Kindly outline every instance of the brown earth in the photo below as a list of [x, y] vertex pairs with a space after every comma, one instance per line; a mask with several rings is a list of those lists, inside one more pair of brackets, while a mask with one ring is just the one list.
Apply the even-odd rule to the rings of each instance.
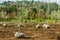
[[[59, 37], [60, 39], [59, 35], [60, 37], [60, 24], [51, 24], [49, 29], [42, 28], [42, 24], [41, 23], [41, 28], [36, 29], [35, 26], [37, 24], [33, 23], [27, 23], [22, 27], [20, 27], [20, 31], [24, 33], [24, 37], [20, 38], [15, 38], [14, 35], [15, 32], [19, 31], [19, 28], [16, 26], [15, 25], [11, 26], [11, 25], [4, 27], [0, 25], [0, 40], [58, 40], [59, 39], [60, 40]], [[58, 38], [57, 39], [57, 37], [58, 37]]]

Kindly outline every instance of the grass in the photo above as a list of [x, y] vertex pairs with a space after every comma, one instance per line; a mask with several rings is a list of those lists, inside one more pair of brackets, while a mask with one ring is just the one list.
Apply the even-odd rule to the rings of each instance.
[[[37, 18], [33, 20], [29, 20], [25, 19], [20, 20], [17, 16], [16, 18], [10, 18], [6, 19], [4, 18], [0, 18], [0, 22], [8, 22], [13, 23], [20, 22], [20, 21], [24, 23], [28, 21], [33, 22], [39, 23], [44, 22], [53, 23], [54, 21], [54, 19], [47, 19]], [[58, 20], [55, 21], [60, 23], [60, 19]]]

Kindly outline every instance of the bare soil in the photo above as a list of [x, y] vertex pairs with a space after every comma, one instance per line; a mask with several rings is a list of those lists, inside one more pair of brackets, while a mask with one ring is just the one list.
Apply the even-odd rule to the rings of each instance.
[[50, 28], [48, 29], [43, 28], [41, 23], [41, 28], [36, 29], [35, 27], [36, 23], [25, 23], [21, 28], [20, 26], [20, 31], [24, 33], [24, 37], [20, 38], [16, 38], [14, 35], [15, 32], [19, 31], [19, 27], [18, 27], [15, 25], [11, 26], [11, 25], [4, 27], [1, 25], [0, 26], [0, 40], [59, 40], [60, 36], [60, 24], [50, 24]]

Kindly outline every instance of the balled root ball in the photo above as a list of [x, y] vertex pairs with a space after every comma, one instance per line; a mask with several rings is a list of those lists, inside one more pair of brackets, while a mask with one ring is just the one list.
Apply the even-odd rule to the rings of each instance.
[[47, 28], [45, 29], [50, 28], [50, 25], [48, 24], [43, 24], [43, 28]]
[[38, 24], [37, 23], [36, 28], [41, 28], [40, 24]]
[[5, 23], [1, 24], [4, 26], [2, 27], [6, 27], [7, 24]]
[[23, 24], [17, 24], [18, 27], [23, 27]]
[[24, 33], [20, 32], [16, 32], [14, 36], [17, 38], [21, 38], [24, 37]]

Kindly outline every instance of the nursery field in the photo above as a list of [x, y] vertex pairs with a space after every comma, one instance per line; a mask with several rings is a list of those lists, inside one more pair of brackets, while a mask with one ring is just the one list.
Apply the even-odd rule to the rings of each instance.
[[[2, 24], [0, 24], [0, 40], [60, 40], [59, 37], [60, 39], [60, 24], [55, 24], [57, 23], [51, 24], [50, 23], [50, 28], [48, 29], [43, 28], [42, 25], [44, 23], [41, 23], [41, 28], [36, 28], [35, 25], [36, 27], [36, 23], [25, 23], [21, 28], [20, 26], [20, 30], [19, 30], [19, 26], [18, 28], [15, 24], [7, 24], [7, 26], [5, 27], [2, 26]], [[15, 32], [18, 32], [16, 31], [20, 31], [24, 33], [24, 37], [20, 38], [16, 38], [14, 35]]]
[[[0, 40], [60, 40], [60, 5], [58, 0], [53, 1], [47, 0], [42, 0], [44, 1], [38, 0], [29, 0], [31, 1], [27, 0], [12, 0], [14, 1], [10, 0], [4, 0], [1, 2], [0, 0]], [[20, 36], [23, 35], [23, 37]], [[20, 38], [17, 38], [18, 36]], [[17, 37], [16, 36], [17, 34]]]

